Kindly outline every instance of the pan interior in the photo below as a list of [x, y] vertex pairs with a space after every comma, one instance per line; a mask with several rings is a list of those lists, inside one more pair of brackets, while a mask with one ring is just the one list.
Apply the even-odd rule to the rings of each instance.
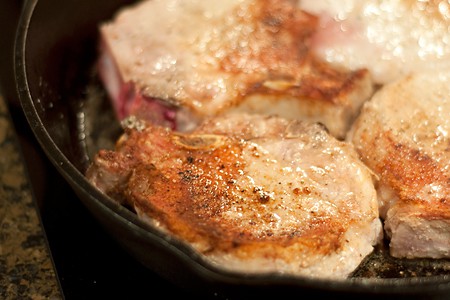
[[[35, 12], [29, 28], [27, 46], [30, 51], [26, 56], [28, 82], [33, 108], [37, 112], [34, 121], [40, 124], [59, 150], [73, 167], [83, 174], [97, 151], [102, 148], [112, 149], [116, 140], [122, 131], [97, 74], [96, 65], [98, 39], [97, 24], [102, 20], [109, 18], [118, 7], [123, 5], [128, 1], [97, 1], [94, 10], [83, 1], [84, 5], [78, 5], [80, 1], [41, 1]], [[418, 259], [395, 259], [389, 255], [387, 240], [368, 257], [352, 275], [349, 281], [361, 279], [372, 279], [377, 282], [381, 280], [402, 279], [407, 283], [409, 279], [434, 278], [449, 282], [450, 260]], [[63, 22], [63, 16], [70, 12], [73, 16]], [[61, 16], [53, 19], [47, 17], [48, 15]], [[101, 7], [107, 7], [100, 14]]]

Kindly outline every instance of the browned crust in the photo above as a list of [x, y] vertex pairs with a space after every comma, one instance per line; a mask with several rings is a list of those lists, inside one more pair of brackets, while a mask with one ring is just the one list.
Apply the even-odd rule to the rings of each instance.
[[[268, 1], [256, 1], [249, 7], [240, 7], [234, 14], [236, 21], [232, 25], [240, 24], [252, 28], [252, 32], [249, 36], [243, 32], [241, 37], [228, 43], [224, 42], [219, 51], [227, 54], [220, 60], [220, 69], [226, 73], [231, 73], [238, 77], [240, 84], [246, 82], [238, 97], [231, 102], [237, 103], [246, 97], [255, 94], [274, 96], [291, 96], [299, 99], [299, 101], [312, 100], [326, 104], [341, 105], [349, 105], [348, 100], [345, 96], [358, 91], [361, 84], [369, 75], [368, 70], [362, 69], [352, 71], [333, 66], [312, 55], [310, 49], [310, 40], [318, 25], [317, 17], [299, 9], [289, 1], [283, 0], [272, 0]], [[283, 86], [280, 88], [271, 88], [267, 85], [271, 82], [278, 82]], [[235, 43], [245, 41], [245, 47]]]
[[[441, 166], [431, 157], [411, 145], [397, 141], [395, 137], [391, 131], [383, 131], [382, 134], [374, 135], [372, 139], [363, 131], [359, 139], [365, 143], [361, 146], [365, 149], [362, 158], [374, 171], [379, 177], [379, 186], [388, 186], [395, 191], [399, 199], [395, 204], [399, 207], [403, 207], [407, 209], [414, 207], [411, 211], [417, 217], [425, 220], [450, 219], [450, 179], [447, 173], [443, 171]], [[423, 189], [428, 185], [439, 186], [443, 189], [440, 193], [441, 197], [437, 198], [432, 193], [424, 197]], [[369, 149], [376, 149], [381, 148], [386, 151], [383, 157], [379, 157], [377, 162], [375, 157], [376, 151], [371, 152]], [[377, 128], [372, 128], [373, 131], [380, 132]]]
[[[315, 30], [318, 21], [317, 17], [302, 11], [289, 1], [283, 0], [269, 0], [267, 1], [256, 1], [248, 7], [240, 7], [234, 14], [236, 20], [232, 25], [240, 24], [252, 28], [251, 34], [242, 32], [237, 42], [246, 41], [245, 46], [241, 46], [234, 43], [224, 45], [227, 54], [221, 61], [221, 69], [226, 72], [251, 74], [265, 72], [268, 77], [288, 79], [295, 71], [293, 67], [298, 66], [305, 59], [309, 46], [309, 39]], [[236, 30], [232, 27], [229, 31]]]
[[[277, 207], [263, 190], [250, 186], [237, 189], [235, 183], [246, 163], [241, 159], [242, 141], [222, 136], [226, 141], [222, 143], [211, 143], [211, 135], [202, 143], [200, 135], [195, 135], [193, 143], [187, 141], [190, 135], [171, 135], [167, 130], [155, 129], [151, 131], [140, 133], [128, 130], [127, 139], [118, 144], [119, 152], [101, 151], [96, 159], [106, 161], [106, 165], [121, 166], [115, 170], [121, 173], [127, 183], [107, 192], [125, 200], [128, 205], [138, 208], [143, 214], [158, 221], [176, 235], [192, 243], [206, 244], [205, 252], [217, 251], [232, 252], [241, 257], [255, 257], [255, 251], [268, 256], [272, 255], [282, 259], [292, 257], [292, 251], [310, 252], [316, 255], [325, 255], [337, 252], [346, 243], [343, 236], [349, 225], [345, 218], [335, 218], [317, 213], [303, 226], [286, 226], [283, 231], [276, 233], [270, 230], [262, 232], [257, 228], [265, 226], [273, 221], [272, 213], [276, 213]], [[223, 213], [229, 211], [233, 207], [243, 207], [250, 221], [244, 224], [229, 218], [223, 218]], [[160, 145], [160, 152], [148, 152], [145, 142], [157, 140]], [[311, 195], [312, 191], [306, 188], [296, 192], [300, 206], [302, 197]], [[166, 166], [153, 164], [149, 161], [157, 161]], [[269, 210], [263, 206], [272, 206]]]

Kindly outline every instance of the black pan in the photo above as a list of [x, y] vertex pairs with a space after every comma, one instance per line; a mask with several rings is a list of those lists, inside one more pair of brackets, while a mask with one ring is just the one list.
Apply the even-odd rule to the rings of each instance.
[[226, 272], [209, 264], [187, 245], [140, 221], [134, 213], [119, 205], [90, 185], [83, 175], [93, 154], [101, 147], [110, 147], [120, 132], [120, 126], [115, 119], [104, 90], [98, 80], [95, 65], [97, 55], [98, 27], [99, 22], [109, 19], [118, 8], [131, 2], [127, 0], [38, 0], [30, 0], [25, 3], [17, 31], [15, 50], [15, 73], [20, 102], [31, 128], [49, 159], [74, 190], [81, 201], [122, 247], [140, 262], [166, 279], [202, 297], [212, 297], [216, 299], [246, 299], [251, 298], [270, 299], [283, 296], [301, 298], [305, 295], [377, 299], [382, 298], [445, 299], [450, 298], [450, 260], [400, 260], [391, 258], [387, 253], [385, 245], [381, 245], [354, 273], [350, 278], [342, 281], [322, 280], [270, 274], [257, 276]]

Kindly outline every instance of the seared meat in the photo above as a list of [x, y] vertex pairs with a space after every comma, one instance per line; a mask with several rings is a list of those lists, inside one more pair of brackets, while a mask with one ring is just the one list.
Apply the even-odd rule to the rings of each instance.
[[86, 175], [94, 185], [120, 202], [133, 208], [141, 218], [185, 241], [221, 268], [248, 273], [276, 272], [324, 278], [346, 278], [372, 250], [374, 245], [380, 241], [382, 230], [371, 172], [359, 159], [351, 144], [339, 141], [331, 136], [319, 125], [266, 116], [234, 114], [207, 120], [191, 133], [179, 133], [141, 120], [129, 123], [122, 138], [118, 142], [115, 151], [103, 150], [98, 153]]
[[450, 93], [450, 71], [442, 71], [417, 74], [409, 76], [384, 87], [368, 102], [364, 106], [360, 115], [348, 137], [355, 145], [363, 160], [380, 178], [377, 186], [381, 217], [385, 219], [385, 229], [390, 241], [390, 253], [396, 257], [428, 257], [435, 258], [450, 257]]
[[313, 56], [309, 50], [310, 39], [317, 26], [317, 18], [297, 8], [296, 0], [243, 0], [221, 1], [198, 0], [194, 1], [166, 0], [150, 0], [125, 8], [113, 20], [101, 25], [102, 47], [99, 70], [102, 79], [113, 101], [119, 119], [132, 114], [178, 130], [190, 130], [204, 117], [221, 114], [231, 110], [244, 112], [277, 114], [287, 118], [317, 121], [326, 125], [332, 134], [339, 138], [343, 138], [363, 102], [369, 98], [373, 91], [372, 80], [367, 70], [361, 69], [351, 71], [329, 65]]
[[377, 84], [385, 84], [413, 72], [418, 72], [450, 68], [450, 2], [446, 0], [347, 0], [343, 1], [329, 0], [303, 0], [299, 3], [301, 8], [313, 14], [320, 16], [319, 27], [313, 39], [312, 46], [316, 54], [329, 62], [351, 68], [368, 68]]

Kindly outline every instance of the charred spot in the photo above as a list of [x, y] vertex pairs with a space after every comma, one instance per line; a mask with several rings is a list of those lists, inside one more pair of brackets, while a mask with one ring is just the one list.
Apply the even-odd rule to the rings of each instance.
[[394, 146], [394, 148], [398, 150], [403, 149], [403, 145], [399, 143], [395, 143]]
[[310, 192], [312, 192], [310, 187], [304, 187], [302, 188], [294, 188], [293, 191], [294, 194], [297, 195], [303, 194], [308, 195], [312, 193]]
[[199, 175], [197, 174], [193, 174], [191, 170], [185, 170], [187, 171], [182, 171], [178, 172], [178, 174], [181, 178], [182, 181], [186, 182], [190, 182], [199, 178]]
[[189, 155], [186, 159], [187, 163], [191, 164], [194, 163], [195, 160], [194, 157], [190, 156]]
[[271, 197], [268, 192], [263, 191], [261, 187], [254, 187], [253, 189], [253, 193], [256, 194], [257, 194], [257, 198], [259, 202], [264, 204], [265, 203], [269, 202], [269, 201]]
[[297, 230], [290, 232], [289, 233], [287, 236], [289, 239], [292, 239], [300, 236], [301, 235], [299, 231]]
[[258, 198], [261, 203], [265, 203], [269, 202], [270, 198], [270, 196], [266, 193], [262, 192], [259, 196], [259, 198]]

